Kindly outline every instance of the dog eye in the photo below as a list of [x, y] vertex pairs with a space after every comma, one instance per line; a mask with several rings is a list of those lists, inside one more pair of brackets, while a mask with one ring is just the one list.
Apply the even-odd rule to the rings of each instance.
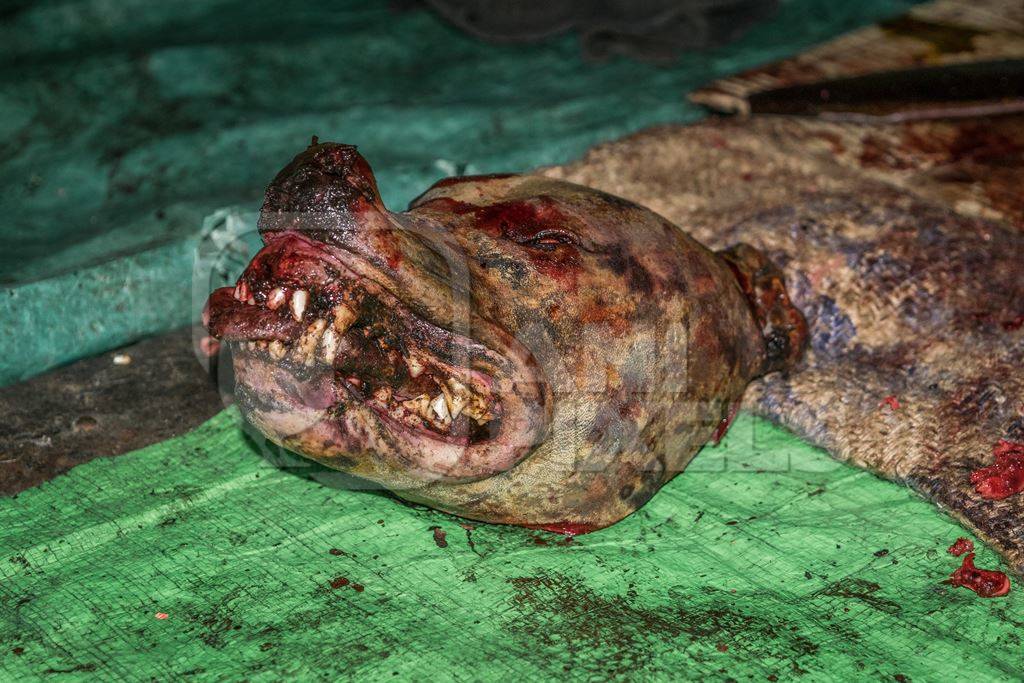
[[579, 239], [573, 234], [567, 231], [554, 229], [546, 229], [537, 233], [528, 239], [519, 243], [526, 247], [546, 250], [552, 250], [556, 248], [560, 245], [570, 245], [579, 246]]

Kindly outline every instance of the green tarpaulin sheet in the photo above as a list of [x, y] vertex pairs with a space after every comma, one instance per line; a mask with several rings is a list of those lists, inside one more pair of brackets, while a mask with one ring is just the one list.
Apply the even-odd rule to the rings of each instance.
[[[642, 510], [617, 525], [566, 543], [561, 536], [509, 527], [476, 524], [402, 504], [378, 492], [349, 490], [343, 476], [275, 451], [266, 451], [243, 435], [233, 409], [184, 437], [118, 458], [94, 461], [0, 505], [1, 664], [8, 680], [57, 672], [79, 679], [181, 680], [191, 675], [203, 680], [364, 677], [370, 680], [522, 680], [529, 677], [775, 680], [805, 675], [811, 680], [987, 680], [1020, 675], [1020, 593], [988, 601], [941, 583], [958, 562], [944, 551], [962, 531], [907, 490], [831, 460], [763, 421], [741, 416], [720, 447], [708, 448]], [[982, 549], [978, 562], [993, 565], [995, 554]]]

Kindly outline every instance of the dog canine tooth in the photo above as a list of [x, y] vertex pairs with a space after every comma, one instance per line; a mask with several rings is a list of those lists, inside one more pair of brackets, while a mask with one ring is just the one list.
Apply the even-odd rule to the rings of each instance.
[[245, 303], [252, 296], [247, 283], [245, 280], [240, 280], [234, 289], [234, 298], [239, 301]]
[[308, 302], [308, 292], [305, 290], [297, 290], [292, 295], [290, 302], [290, 309], [293, 316], [296, 321], [301, 321]]
[[276, 310], [285, 302], [286, 296], [284, 290], [279, 287], [272, 289], [268, 296], [266, 304], [269, 309]]

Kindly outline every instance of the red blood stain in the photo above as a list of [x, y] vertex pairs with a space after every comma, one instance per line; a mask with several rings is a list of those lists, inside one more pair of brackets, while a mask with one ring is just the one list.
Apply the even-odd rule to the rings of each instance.
[[431, 527], [435, 544], [440, 548], [445, 548], [449, 546], [446, 540], [446, 532], [439, 527], [435, 526], [436, 527]]
[[715, 648], [720, 652], [727, 652], [729, 648], [726, 644], [722, 643], [718, 643]]
[[571, 223], [571, 219], [562, 212], [555, 201], [549, 197], [541, 196], [529, 201], [512, 201], [496, 203], [478, 208], [476, 217], [480, 228], [490, 234], [519, 242], [525, 242], [548, 230], [561, 232], [566, 224]]
[[541, 530], [563, 535], [568, 537], [572, 537], [589, 533], [595, 530], [593, 526], [585, 523], [565, 521], [547, 524], [525, 525], [528, 528]]
[[1010, 581], [1006, 574], [1000, 571], [977, 569], [973, 562], [975, 555], [972, 551], [964, 557], [961, 567], [957, 568], [949, 579], [950, 585], [967, 588], [975, 592], [979, 597], [998, 597], [1006, 595], [1010, 589]]
[[479, 209], [481, 206], [466, 202], [456, 200], [450, 197], [437, 197], [424, 202], [416, 208], [427, 208], [434, 210], [448, 212], [457, 215], [467, 214]]
[[364, 591], [364, 586], [360, 584], [356, 583], [355, 582], [352, 586], [353, 590], [360, 593]]
[[886, 397], [879, 403], [879, 407], [882, 407], [883, 405], [887, 406], [894, 411], [899, 410], [901, 406], [897, 397], [892, 395]]
[[718, 445], [727, 432], [737, 413], [740, 403], [737, 401], [731, 405], [727, 416], [722, 418], [713, 435], [712, 440], [714, 445]]
[[1024, 491], [1024, 443], [1017, 443], [1004, 440], [1000, 440], [992, 450], [996, 460], [993, 465], [976, 470], [971, 475], [971, 481], [977, 493], [987, 499], [998, 500], [1006, 498], [1014, 494]]
[[333, 589], [339, 589], [349, 585], [350, 581], [345, 576], [340, 576], [333, 579], [330, 583], [330, 587]]
[[948, 548], [948, 552], [952, 555], [959, 557], [965, 553], [970, 553], [974, 551], [974, 547], [973, 542], [966, 538], [960, 537]]
[[1021, 329], [1024, 325], [1024, 315], [1020, 315], [1013, 319], [1004, 321], [1001, 324], [1005, 331], [1015, 331]]
[[170, 616], [166, 613], [160, 612], [155, 613], [155, 618], [159, 620], [164, 620], [168, 618]]
[[442, 196], [423, 203], [422, 207], [459, 215], [473, 214], [474, 227], [493, 237], [513, 241], [528, 248], [528, 258], [538, 271], [557, 280], [567, 289], [575, 290], [580, 256], [575, 244], [531, 244], [531, 240], [543, 238], [545, 232], [560, 236], [571, 242], [571, 233], [566, 231], [566, 226], [572, 223], [571, 218], [561, 211], [553, 198], [541, 196], [528, 201], [522, 200], [499, 202], [487, 205], [477, 205]]
[[434, 183], [433, 187], [436, 188], [451, 186], [467, 182], [476, 182], [509, 178], [517, 174], [505, 173], [495, 173], [493, 174], [483, 174], [451, 177], [442, 179]]

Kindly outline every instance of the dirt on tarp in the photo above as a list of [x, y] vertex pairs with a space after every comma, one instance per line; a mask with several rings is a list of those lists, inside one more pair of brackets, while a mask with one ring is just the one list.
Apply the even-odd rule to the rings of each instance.
[[[434, 680], [532, 678], [586, 679], [630, 677], [779, 680], [794, 678], [942, 679], [951, 660], [981, 679], [1012, 677], [1020, 662], [1019, 591], [990, 601], [945, 583], [955, 563], [945, 551], [962, 529], [909, 491], [837, 462], [764, 421], [741, 412], [720, 446], [709, 448], [637, 513], [618, 524], [564, 544], [556, 534], [504, 526], [472, 524], [370, 491], [344, 489], [336, 473], [247, 439], [233, 408], [185, 436], [118, 457], [96, 459], [59, 478], [0, 502], [0, 670], [15, 679], [61, 671], [68, 677], [175, 678], [200, 674], [212, 678], [414, 677]], [[993, 568], [996, 556], [983, 547], [977, 565]]]

